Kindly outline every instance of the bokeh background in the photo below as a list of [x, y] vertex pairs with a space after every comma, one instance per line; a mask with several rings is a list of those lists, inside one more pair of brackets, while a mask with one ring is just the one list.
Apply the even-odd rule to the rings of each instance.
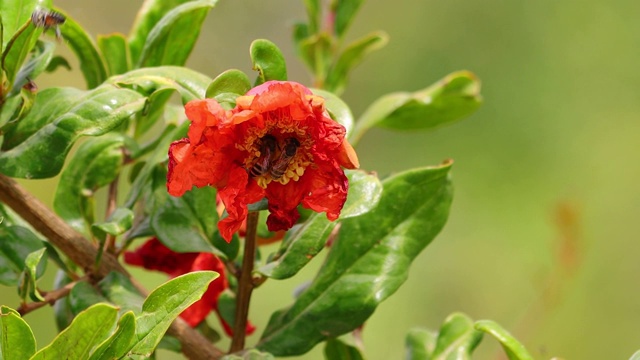
[[[483, 83], [484, 106], [470, 118], [432, 132], [369, 131], [357, 148], [363, 168], [384, 175], [410, 168], [438, 163], [447, 157], [455, 160], [453, 173], [456, 193], [449, 222], [441, 234], [414, 262], [407, 282], [375, 312], [364, 328], [364, 342], [369, 360], [402, 359], [405, 332], [416, 326], [437, 329], [448, 314], [460, 310], [475, 319], [495, 319], [523, 342], [537, 359], [628, 359], [640, 346], [640, 312], [638, 275], [640, 271], [639, 217], [640, 213], [640, 70], [640, 2], [628, 0], [596, 1], [419, 0], [371, 1], [365, 2], [347, 37], [352, 40], [374, 30], [386, 30], [391, 40], [387, 47], [377, 52], [355, 70], [344, 96], [357, 118], [375, 98], [390, 92], [422, 89], [450, 72], [465, 69], [475, 72]], [[309, 84], [311, 79], [294, 54], [290, 34], [293, 23], [306, 17], [301, 0], [221, 0], [209, 15], [188, 66], [212, 77], [231, 67], [251, 73], [248, 46], [256, 38], [268, 38], [280, 46], [288, 62], [290, 79]], [[54, 0], [57, 4], [93, 33], [128, 32], [141, 1], [123, 0]], [[290, 304], [294, 288], [310, 278], [322, 259], [315, 259], [311, 267], [288, 282], [269, 281], [254, 293], [250, 319], [260, 328], [249, 342], [256, 342], [272, 311]], [[49, 342], [55, 334], [50, 308], [26, 316], [41, 346]], [[85, 86], [76, 65], [73, 72], [62, 70], [42, 78], [38, 86]], [[500, 359], [500, 347], [487, 336], [477, 352], [477, 359]], [[23, 182], [50, 204], [54, 180]], [[4, 289], [0, 298], [2, 304], [18, 306], [12, 289]], [[146, 274], [144, 278], [149, 288], [163, 282], [163, 276]], [[321, 345], [300, 359], [321, 359]], [[159, 359], [178, 359], [177, 355], [161, 351]], [[61, 43], [58, 51], [77, 63]]]

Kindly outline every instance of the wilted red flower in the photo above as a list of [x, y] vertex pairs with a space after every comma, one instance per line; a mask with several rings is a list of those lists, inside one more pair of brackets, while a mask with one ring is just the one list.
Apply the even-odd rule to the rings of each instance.
[[[183, 311], [180, 316], [193, 328], [205, 319], [212, 310], [216, 312], [226, 333], [232, 337], [232, 328], [221, 316], [218, 310], [218, 299], [220, 295], [229, 285], [226, 277], [224, 264], [213, 254], [204, 252], [177, 253], [166, 247], [157, 238], [152, 238], [134, 251], [126, 251], [123, 258], [127, 264], [142, 267], [149, 270], [156, 270], [166, 273], [172, 278], [194, 271], [212, 270], [218, 272], [221, 276], [210, 283], [202, 298]], [[246, 333], [251, 334], [255, 329], [254, 325], [247, 323]]]
[[317, 212], [325, 212], [330, 220], [337, 219], [346, 199], [348, 187], [347, 179], [341, 167], [352, 169], [359, 166], [356, 153], [345, 138], [345, 128], [330, 118], [324, 106], [324, 99], [314, 95], [303, 85], [293, 82], [270, 81], [250, 90], [245, 96], [237, 97], [235, 109], [225, 111], [215, 99], [193, 100], [185, 106], [186, 115], [192, 121], [187, 138], [174, 142], [169, 149], [168, 193], [179, 197], [192, 187], [215, 186], [229, 216], [218, 223], [222, 237], [229, 241], [248, 215], [247, 204], [258, 201], [266, 196], [270, 213], [267, 224], [270, 231], [286, 230], [292, 227], [299, 217], [298, 204]]

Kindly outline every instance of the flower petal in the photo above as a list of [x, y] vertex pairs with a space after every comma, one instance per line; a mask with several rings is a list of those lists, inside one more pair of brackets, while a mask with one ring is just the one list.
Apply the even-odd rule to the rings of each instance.
[[326, 212], [327, 218], [332, 221], [337, 219], [346, 200], [348, 189], [348, 180], [339, 165], [334, 163], [322, 167], [317, 169], [308, 169], [303, 176], [310, 180], [308, 187], [309, 194], [301, 201], [303, 206], [317, 212]]
[[230, 172], [227, 184], [219, 188], [218, 195], [224, 204], [228, 214], [227, 217], [219, 221], [218, 226], [221, 235], [227, 242], [231, 241], [233, 234], [239, 230], [248, 213], [247, 205], [258, 201], [264, 197], [265, 191], [252, 180], [250, 181], [247, 171], [240, 167], [236, 167]]

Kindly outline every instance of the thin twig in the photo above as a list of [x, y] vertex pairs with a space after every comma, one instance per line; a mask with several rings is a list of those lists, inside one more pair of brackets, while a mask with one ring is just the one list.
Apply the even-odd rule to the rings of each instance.
[[229, 353], [239, 352], [245, 348], [246, 328], [251, 294], [254, 287], [252, 275], [255, 260], [256, 244], [256, 237], [259, 214], [259, 212], [249, 212], [247, 219], [246, 233], [245, 240], [243, 262], [238, 284], [238, 288], [236, 308], [234, 328], [232, 341]]
[[[105, 215], [105, 219], [108, 219], [113, 213], [117, 207], [118, 182], [119, 176], [116, 177], [111, 183], [109, 187], [106, 212]], [[103, 249], [104, 253], [115, 253], [115, 244], [116, 236], [107, 233]]]
[[72, 282], [60, 288], [46, 293], [43, 300], [38, 302], [26, 303], [22, 304], [17, 310], [20, 315], [23, 316], [35, 310], [48, 305], [54, 305], [56, 301], [68, 295], [77, 282], [88, 278], [86, 276], [76, 281]]
[[[34, 228], [47, 238], [50, 242], [64, 253], [75, 263], [84, 269], [86, 274], [92, 268], [98, 249], [44, 205], [41, 201], [28, 192], [13, 180], [0, 173], [0, 200], [11, 208]], [[224, 355], [222, 351], [214, 346], [198, 332], [190, 327], [186, 322], [178, 317], [172, 324], [168, 333], [178, 338], [182, 345], [183, 353], [190, 359], [201, 360], [218, 359]], [[103, 277], [112, 271], [120, 272], [129, 278], [144, 297], [149, 293], [133, 279], [112, 254], [107, 253], [103, 255], [101, 263], [96, 273], [90, 274], [95, 277]]]

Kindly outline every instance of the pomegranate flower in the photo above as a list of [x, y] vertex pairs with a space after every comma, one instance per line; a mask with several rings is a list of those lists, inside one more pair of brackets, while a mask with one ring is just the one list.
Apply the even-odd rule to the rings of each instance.
[[[190, 326], [195, 327], [206, 318], [211, 311], [215, 311], [218, 316], [227, 335], [232, 336], [232, 328], [222, 317], [218, 310], [218, 299], [221, 293], [229, 287], [225, 272], [224, 264], [213, 254], [204, 252], [177, 253], [166, 247], [157, 238], [152, 238], [134, 251], [126, 251], [123, 258], [127, 264], [143, 267], [148, 270], [156, 270], [166, 273], [172, 278], [194, 271], [211, 270], [219, 273], [220, 277], [211, 282], [201, 299], [193, 304], [181, 313], [180, 317], [187, 322]], [[256, 328], [248, 322], [246, 333], [251, 334]]]
[[195, 100], [186, 104], [185, 111], [191, 122], [187, 138], [174, 142], [169, 149], [169, 169], [167, 179], [168, 192], [174, 196], [180, 196], [193, 187], [215, 186], [229, 216], [219, 222], [218, 227], [223, 238], [230, 241], [234, 232], [239, 230], [248, 213], [247, 205], [258, 201], [266, 196], [270, 214], [266, 222], [270, 231], [286, 230], [292, 227], [300, 216], [297, 210], [298, 204], [317, 212], [325, 212], [328, 219], [336, 221], [346, 200], [348, 183], [342, 167], [352, 169], [359, 167], [356, 153], [345, 138], [345, 128], [330, 118], [324, 106], [324, 99], [311, 93], [309, 89], [295, 82], [270, 81], [254, 88], [245, 95], [237, 98], [235, 109], [225, 110], [215, 99]]

